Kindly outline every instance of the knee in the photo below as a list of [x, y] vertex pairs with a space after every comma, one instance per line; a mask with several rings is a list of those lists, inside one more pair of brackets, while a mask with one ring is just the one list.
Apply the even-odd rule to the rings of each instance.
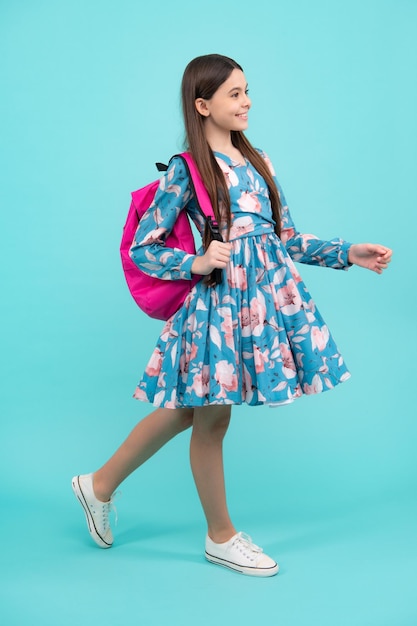
[[224, 406], [218, 406], [214, 407], [210, 406], [194, 411], [193, 430], [193, 435], [201, 435], [204, 439], [214, 441], [222, 441], [227, 431], [230, 421], [230, 407]]
[[212, 423], [210, 425], [208, 429], [208, 434], [211, 439], [217, 441], [222, 441], [226, 434], [230, 421], [230, 416], [221, 416]]
[[179, 433], [184, 431], [191, 427], [193, 423], [193, 416], [194, 412], [192, 408], [183, 408], [181, 409], [176, 409], [176, 422], [177, 432]]

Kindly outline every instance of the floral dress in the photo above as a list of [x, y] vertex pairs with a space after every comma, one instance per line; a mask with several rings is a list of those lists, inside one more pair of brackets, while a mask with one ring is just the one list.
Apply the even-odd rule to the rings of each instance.
[[[321, 393], [347, 379], [350, 375], [329, 331], [295, 266], [294, 261], [340, 269], [348, 269], [348, 251], [350, 244], [340, 239], [325, 241], [297, 231], [287, 207], [284, 195], [276, 179], [282, 206], [282, 230], [280, 239], [275, 232], [267, 186], [264, 180], [248, 161], [242, 165], [215, 151], [215, 157], [226, 178], [231, 200], [232, 222], [229, 239], [232, 245], [231, 257], [220, 284], [209, 288], [201, 281], [195, 285], [180, 309], [166, 322], [134, 395], [139, 400], [152, 402], [154, 406], [170, 408], [223, 404], [276, 405], [287, 403], [304, 394]], [[202, 219], [197, 209], [183, 161], [177, 157], [173, 159], [161, 182], [153, 203], [140, 222], [131, 250], [131, 258], [144, 272], [162, 279], [190, 279], [194, 256], [177, 249], [165, 248], [163, 236], [171, 230], [180, 211], [185, 209], [201, 233], [203, 226]], [[261, 153], [274, 175], [272, 166], [265, 153]]]

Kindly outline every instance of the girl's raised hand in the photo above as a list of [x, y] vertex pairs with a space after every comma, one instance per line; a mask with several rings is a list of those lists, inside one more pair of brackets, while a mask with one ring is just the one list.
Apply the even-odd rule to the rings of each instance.
[[348, 259], [349, 263], [355, 264], [380, 274], [387, 268], [392, 256], [392, 250], [384, 246], [378, 244], [364, 243], [362, 244], [354, 244], [349, 248], [348, 255]]
[[203, 256], [197, 256], [192, 265], [191, 270], [192, 274], [209, 275], [215, 268], [222, 269], [226, 267], [231, 255], [231, 243], [220, 242], [214, 239], [210, 244]]

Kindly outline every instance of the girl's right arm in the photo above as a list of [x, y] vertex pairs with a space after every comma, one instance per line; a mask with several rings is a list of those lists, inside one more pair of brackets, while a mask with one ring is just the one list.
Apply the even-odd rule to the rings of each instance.
[[296, 228], [287, 205], [284, 194], [277, 180], [275, 179], [278, 189], [282, 205], [281, 226], [281, 239], [293, 261], [312, 265], [316, 265], [338, 269], [348, 269], [351, 265], [348, 256], [349, 250], [352, 244], [342, 239], [338, 238], [330, 240], [322, 240], [312, 234], [302, 234]]
[[306, 264], [323, 266], [338, 269], [348, 269], [352, 264], [347, 256], [352, 244], [339, 238], [331, 240], [322, 240], [312, 234], [302, 234], [296, 228], [292, 218], [282, 189], [277, 179], [274, 168], [268, 156], [265, 152], [259, 151], [270, 169], [278, 190], [281, 202], [281, 239], [286, 249], [292, 260]]

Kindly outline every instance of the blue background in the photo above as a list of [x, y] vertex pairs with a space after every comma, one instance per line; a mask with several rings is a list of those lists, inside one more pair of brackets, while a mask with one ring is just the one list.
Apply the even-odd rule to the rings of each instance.
[[[1, 111], [1, 398], [2, 552], [0, 562], [1, 619], [6, 626], [88, 624], [242, 624], [408, 626], [417, 624], [416, 581], [416, 409], [414, 367], [416, 344], [414, 264], [417, 130], [417, 3], [413, 0], [290, 1], [188, 2], [80, 1], [2, 1], [0, 5]], [[165, 161], [183, 147], [179, 89], [183, 68], [192, 57], [212, 52], [230, 55], [244, 67], [253, 103], [248, 137], [270, 154], [299, 230], [330, 238], [337, 235], [352, 241], [376, 241], [395, 249], [390, 270], [381, 277], [355, 267], [347, 273], [303, 266], [299, 268], [352, 371], [352, 379], [329, 394], [306, 398], [279, 409], [237, 407], [225, 445], [227, 482], [232, 519], [282, 564], [279, 577], [256, 581], [204, 563], [203, 554], [205, 524], [188, 466], [188, 433], [179, 436], [122, 485], [115, 547], [101, 552], [88, 538], [82, 514], [70, 490], [71, 475], [92, 471], [102, 464], [150, 407], [130, 399], [162, 326], [138, 311], [124, 284], [118, 249], [131, 191], [155, 178], [154, 161]]]

